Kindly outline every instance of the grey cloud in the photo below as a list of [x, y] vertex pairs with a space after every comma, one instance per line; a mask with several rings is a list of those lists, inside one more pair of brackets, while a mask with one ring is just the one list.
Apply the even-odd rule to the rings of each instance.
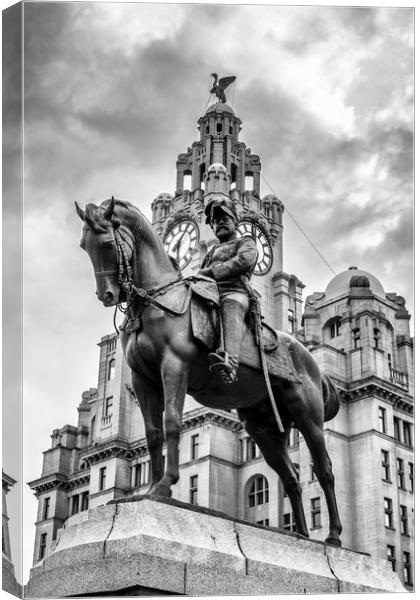
[[379, 33], [377, 20], [378, 12], [378, 8], [370, 7], [333, 7], [328, 10], [341, 22], [342, 26], [355, 32], [363, 42], [369, 41], [373, 37]]

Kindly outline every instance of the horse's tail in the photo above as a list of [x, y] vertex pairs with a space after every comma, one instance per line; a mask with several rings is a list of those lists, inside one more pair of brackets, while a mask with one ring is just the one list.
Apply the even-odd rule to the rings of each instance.
[[323, 372], [322, 373], [322, 386], [323, 390], [324, 412], [324, 422], [328, 421], [334, 418], [337, 414], [341, 404], [340, 396], [338, 390], [330, 376]]

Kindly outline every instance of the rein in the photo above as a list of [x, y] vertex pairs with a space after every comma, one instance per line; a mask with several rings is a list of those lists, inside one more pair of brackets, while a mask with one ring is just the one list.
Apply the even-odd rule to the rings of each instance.
[[[117, 304], [114, 313], [114, 328], [119, 336], [119, 332], [116, 325], [116, 315], [118, 309], [125, 314], [128, 311], [136, 297], [140, 299], [144, 308], [150, 304], [164, 311], [172, 317], [177, 317], [186, 313], [190, 301], [191, 293], [187, 294], [184, 305], [180, 311], [173, 310], [155, 299], [155, 297], [162, 294], [166, 291], [177, 285], [184, 284], [189, 287], [188, 281], [179, 278], [165, 285], [147, 290], [143, 288], [136, 286], [133, 279], [132, 269], [128, 255], [126, 245], [130, 245], [127, 238], [119, 228], [114, 228], [115, 238], [118, 254], [118, 268], [116, 269], [95, 273], [96, 276], [102, 276], [118, 273], [118, 282], [125, 291], [127, 298], [127, 307], [124, 309], [121, 304]], [[134, 241], [131, 246], [132, 251], [134, 247]]]

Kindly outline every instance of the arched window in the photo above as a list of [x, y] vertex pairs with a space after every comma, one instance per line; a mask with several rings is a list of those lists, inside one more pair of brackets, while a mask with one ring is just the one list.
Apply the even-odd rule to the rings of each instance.
[[248, 495], [248, 501], [249, 507], [252, 507], [264, 504], [269, 502], [269, 488], [267, 479], [262, 475], [258, 475], [254, 480], [251, 485]]
[[183, 190], [191, 190], [192, 180], [192, 178], [191, 171], [185, 171], [183, 177]]
[[115, 359], [111, 359], [108, 364], [108, 380], [110, 380], [114, 379], [115, 375]]
[[328, 339], [333, 339], [341, 335], [341, 317], [333, 317], [327, 321], [324, 327], [324, 340], [328, 342]]
[[201, 189], [205, 190], [205, 181], [206, 167], [205, 163], [201, 163], [203, 164], [200, 164], [200, 185]]
[[253, 189], [254, 180], [253, 173], [251, 172], [246, 172], [245, 175], [245, 191], [252, 191]]

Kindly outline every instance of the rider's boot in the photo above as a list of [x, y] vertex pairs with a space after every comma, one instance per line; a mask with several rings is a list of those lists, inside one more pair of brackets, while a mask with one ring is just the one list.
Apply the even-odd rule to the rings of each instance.
[[247, 307], [239, 301], [228, 298], [224, 298], [221, 307], [221, 315], [223, 327], [224, 341], [224, 349], [220, 348], [214, 353], [209, 354], [210, 372], [218, 375], [223, 382], [228, 383], [233, 383], [237, 382], [237, 371], [239, 363], [239, 356], [244, 326], [244, 319], [247, 311]]

